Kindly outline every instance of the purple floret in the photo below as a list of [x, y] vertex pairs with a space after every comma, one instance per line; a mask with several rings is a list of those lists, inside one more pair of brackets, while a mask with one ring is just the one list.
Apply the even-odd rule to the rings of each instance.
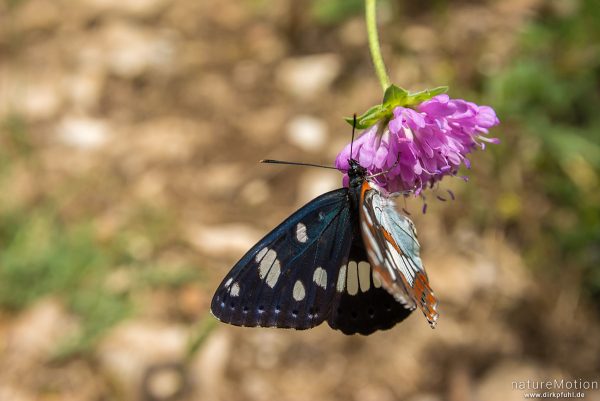
[[[495, 138], [487, 138], [488, 129], [500, 123], [492, 107], [479, 105], [459, 99], [450, 99], [447, 95], [442, 94], [420, 104], [414, 109], [398, 106], [393, 111], [393, 117], [385, 127], [380, 126], [381, 122], [370, 128], [352, 144], [352, 156], [373, 175], [382, 172], [386, 173], [373, 178], [376, 183], [390, 192], [413, 192], [418, 195], [423, 188], [440, 180], [446, 175], [456, 175], [461, 163], [470, 169], [470, 162], [465, 156], [478, 146], [483, 149], [486, 142], [493, 143], [500, 142]], [[336, 167], [344, 173], [349, 169], [350, 145], [349, 143], [336, 158]], [[344, 174], [344, 185], [348, 185], [348, 176]]]

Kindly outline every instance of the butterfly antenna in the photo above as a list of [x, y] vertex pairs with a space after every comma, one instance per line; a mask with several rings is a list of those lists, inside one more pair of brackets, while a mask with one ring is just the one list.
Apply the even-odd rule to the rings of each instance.
[[322, 168], [329, 169], [334, 169], [338, 170], [335, 167], [322, 165], [309, 163], [297, 162], [284, 161], [269, 159], [264, 159], [259, 161], [261, 162], [259, 163], [274, 164], [292, 165], [299, 166], [305, 166]]
[[357, 123], [357, 116], [355, 112], [353, 115], [353, 124], [351, 142], [350, 153], [350, 157], [352, 160], [353, 156], [353, 152], [352, 154], [353, 147], [353, 143], [355, 135], [355, 131]]

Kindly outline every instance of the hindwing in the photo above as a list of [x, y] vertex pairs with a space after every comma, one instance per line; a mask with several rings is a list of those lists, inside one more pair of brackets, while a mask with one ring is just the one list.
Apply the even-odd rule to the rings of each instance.
[[430, 287], [428, 278], [420, 258], [420, 246], [418, 241], [415, 227], [411, 220], [397, 211], [394, 200], [370, 182], [366, 181], [362, 185], [359, 210], [362, 235], [368, 256], [374, 266], [374, 270], [378, 274], [384, 288], [392, 294], [397, 300], [408, 308], [413, 308], [417, 306], [421, 309], [431, 326], [435, 326], [438, 317], [437, 306], [437, 300]]
[[336, 287], [338, 294], [328, 320], [330, 327], [340, 330], [345, 334], [358, 334], [367, 335], [379, 330], [389, 329], [409, 316], [413, 310], [402, 305], [387, 291], [383, 288], [377, 273], [373, 270], [363, 247], [362, 241], [359, 236], [353, 243], [348, 260], [341, 268]]

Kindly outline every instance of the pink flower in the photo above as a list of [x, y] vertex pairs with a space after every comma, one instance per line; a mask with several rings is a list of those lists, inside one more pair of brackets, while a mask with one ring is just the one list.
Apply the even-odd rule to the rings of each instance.
[[[486, 142], [499, 143], [498, 139], [485, 136], [490, 128], [497, 125], [499, 121], [493, 109], [488, 106], [479, 106], [473, 103], [458, 99], [451, 99], [444, 93], [420, 104], [414, 109], [399, 106], [393, 109], [393, 117], [385, 127], [379, 122], [369, 129], [352, 144], [352, 156], [349, 143], [336, 158], [336, 167], [344, 173], [349, 169], [348, 158], [356, 159], [372, 175], [383, 172], [387, 172], [372, 178], [376, 183], [391, 192], [408, 192], [420, 193], [423, 188], [440, 180], [447, 175], [456, 175], [461, 163], [470, 169], [470, 162], [465, 156], [477, 147], [484, 149]], [[348, 184], [348, 176], [344, 175], [344, 185]]]

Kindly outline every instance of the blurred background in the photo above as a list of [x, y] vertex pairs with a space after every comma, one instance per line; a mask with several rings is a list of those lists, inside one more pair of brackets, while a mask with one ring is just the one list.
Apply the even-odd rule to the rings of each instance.
[[[0, 400], [308, 400], [420, 401], [521, 400], [524, 392], [512, 388], [512, 381], [562, 378], [599, 380], [600, 360], [600, 5], [596, 0], [379, 1], [382, 46], [392, 82], [412, 90], [449, 84], [451, 96], [494, 106], [503, 123], [491, 133], [503, 142], [473, 155], [469, 182], [447, 178], [440, 189], [456, 192], [456, 202], [430, 201], [427, 215], [420, 215], [420, 200], [406, 203], [420, 232], [423, 259], [441, 306], [438, 327], [432, 331], [419, 311], [392, 330], [365, 337], [347, 337], [324, 326], [306, 332], [237, 328], [215, 323], [208, 310], [213, 292], [223, 276], [252, 244], [294, 210], [318, 194], [340, 186], [341, 174], [317, 169], [258, 165], [259, 158], [273, 158], [330, 164], [350, 138], [350, 128], [341, 117], [359, 113], [381, 100], [381, 91], [371, 66], [360, 0], [0, 0]], [[587, 391], [587, 400], [600, 400], [599, 391]]]

